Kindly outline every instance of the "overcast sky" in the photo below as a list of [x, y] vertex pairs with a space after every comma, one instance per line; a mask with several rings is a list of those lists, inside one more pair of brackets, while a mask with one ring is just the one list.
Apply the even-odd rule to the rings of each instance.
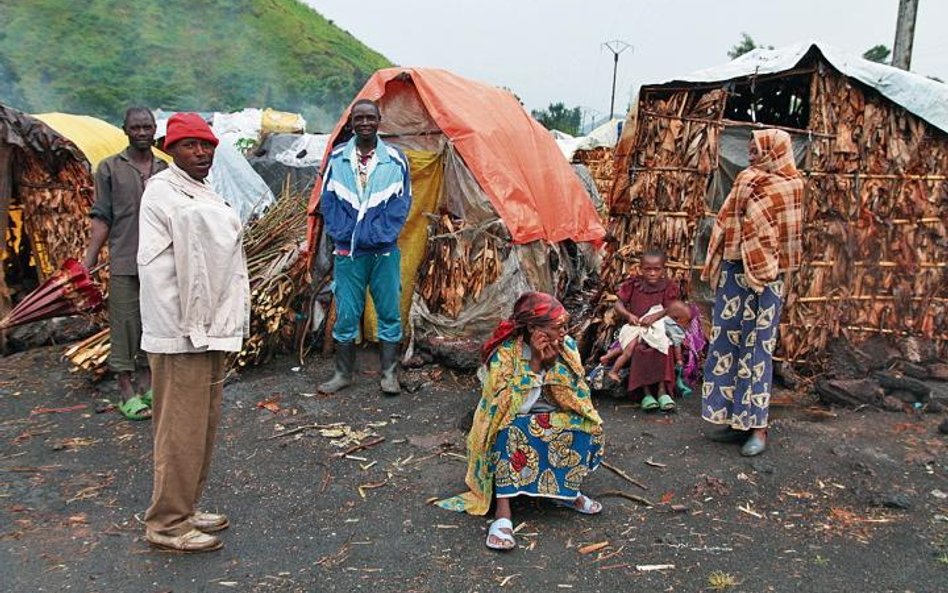
[[[739, 41], [741, 32], [748, 32], [757, 42], [778, 47], [813, 38], [845, 50], [861, 53], [879, 42], [892, 48], [898, 0], [562, 0], [397, 0], [362, 2], [351, 0], [306, 0], [311, 6], [398, 65], [441, 67], [471, 78], [513, 89], [530, 109], [542, 108], [555, 100], [582, 107], [600, 117], [608, 116], [613, 59], [601, 43], [618, 38], [635, 46], [620, 56], [616, 97], [616, 114], [624, 111], [635, 88], [727, 61], [727, 50]], [[948, 0], [920, 0], [912, 64], [914, 71], [948, 80]]]

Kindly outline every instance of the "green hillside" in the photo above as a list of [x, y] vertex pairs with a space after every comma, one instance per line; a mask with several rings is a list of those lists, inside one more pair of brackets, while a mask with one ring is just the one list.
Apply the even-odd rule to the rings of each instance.
[[92, 114], [117, 123], [127, 105], [138, 104], [171, 110], [227, 111], [253, 106], [303, 112], [312, 129], [326, 129], [335, 121], [349, 100], [375, 70], [390, 65], [387, 60], [298, 0], [37, 0], [0, 0], [0, 101], [30, 112], [57, 111]]

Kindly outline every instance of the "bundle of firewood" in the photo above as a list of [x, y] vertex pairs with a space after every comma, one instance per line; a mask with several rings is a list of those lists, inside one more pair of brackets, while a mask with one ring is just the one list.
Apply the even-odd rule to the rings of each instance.
[[294, 306], [305, 284], [306, 260], [300, 250], [307, 228], [306, 197], [285, 191], [261, 218], [248, 224], [243, 241], [247, 262], [251, 293], [251, 310], [250, 333], [234, 363], [239, 367], [261, 363], [274, 352], [292, 349], [297, 315]]
[[71, 368], [71, 372], [86, 371], [97, 377], [103, 377], [107, 369], [106, 365], [110, 352], [109, 329], [105, 328], [97, 333], [72, 345], [66, 349], [63, 355], [63, 360], [69, 361]]
[[444, 214], [434, 223], [428, 243], [425, 258], [419, 269], [417, 292], [422, 296], [431, 312], [457, 318], [467, 302], [477, 301], [485, 287], [495, 282], [500, 276], [506, 254], [508, 241], [493, 234], [488, 230], [470, 227], [463, 221]]
[[[306, 258], [300, 253], [300, 244], [306, 234], [306, 199], [302, 196], [285, 193], [259, 219], [249, 222], [243, 236], [251, 293], [250, 335], [244, 340], [243, 349], [231, 362], [239, 368], [263, 362], [273, 352], [290, 350], [293, 346], [298, 310], [301, 304], [301, 292], [305, 288]], [[73, 371], [86, 370], [100, 376], [104, 374], [110, 348], [107, 329], [95, 336], [70, 347], [63, 356], [73, 365]]]

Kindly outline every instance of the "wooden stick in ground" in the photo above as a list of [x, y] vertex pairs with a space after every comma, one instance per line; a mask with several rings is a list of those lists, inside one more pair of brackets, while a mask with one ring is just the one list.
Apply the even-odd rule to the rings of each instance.
[[631, 477], [624, 471], [602, 460], [601, 465], [608, 469], [627, 481], [636, 486], [644, 490], [648, 490], [647, 486]]
[[337, 425], [308, 424], [300, 426], [272, 435], [260, 440], [269, 440], [289, 436], [306, 430], [330, 428], [337, 428]]
[[385, 441], [385, 437], [379, 437], [377, 439], [351, 447], [346, 450], [342, 452], [336, 453], [335, 456], [341, 458], [356, 452], [362, 450], [375, 446]]
[[599, 493], [597, 497], [600, 498], [620, 497], [646, 506], [652, 507], [656, 506], [650, 501], [643, 497], [623, 491], [613, 490]]

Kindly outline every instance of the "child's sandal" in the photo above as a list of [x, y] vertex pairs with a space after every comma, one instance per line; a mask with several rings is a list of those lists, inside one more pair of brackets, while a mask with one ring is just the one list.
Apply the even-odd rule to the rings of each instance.
[[659, 409], [660, 403], [651, 395], [646, 395], [641, 402], [641, 409], [644, 411], [653, 411]]

